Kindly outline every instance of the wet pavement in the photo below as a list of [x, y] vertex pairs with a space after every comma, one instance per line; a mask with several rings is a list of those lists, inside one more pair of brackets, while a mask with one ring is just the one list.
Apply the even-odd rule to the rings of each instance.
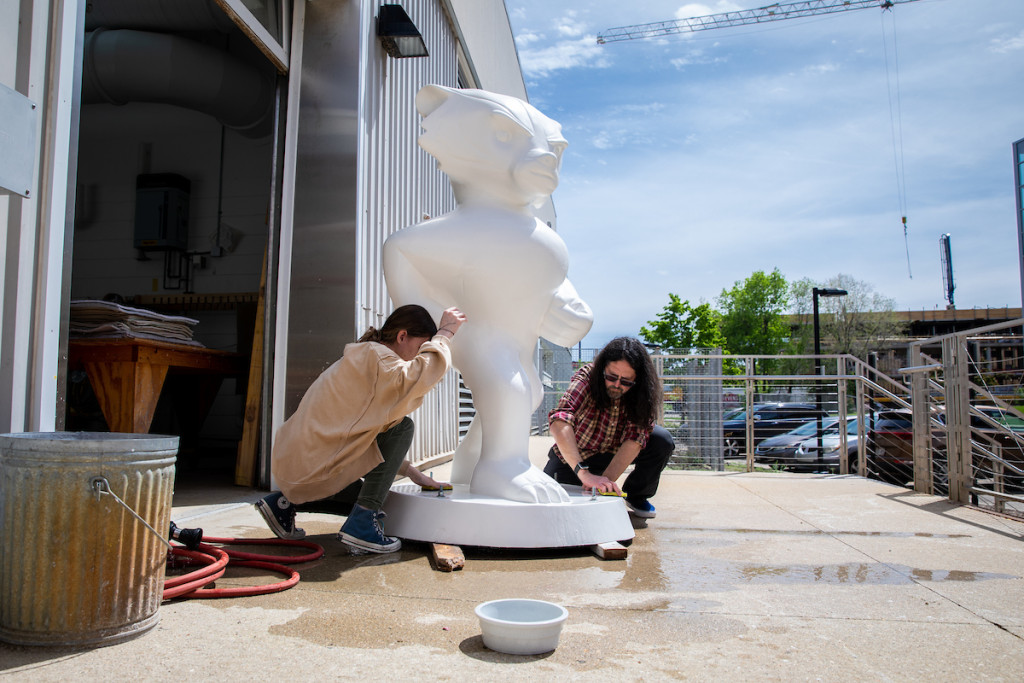
[[[537, 680], [767, 680], [1024, 681], [1024, 522], [950, 504], [943, 499], [855, 477], [767, 472], [729, 473], [669, 471], [655, 500], [659, 516], [638, 531], [625, 560], [600, 560], [585, 549], [503, 551], [465, 548], [466, 567], [450, 574], [433, 569], [428, 545], [409, 543], [397, 554], [352, 556], [334, 539], [341, 520], [325, 515], [299, 515], [309, 539], [325, 546], [324, 558], [298, 567], [303, 580], [291, 590], [263, 596], [215, 600], [184, 600], [162, 604], [159, 623], [152, 631], [117, 645], [87, 650], [0, 646], [0, 676], [20, 680], [175, 680], [183, 677], [232, 681], [284, 676], [293, 680], [357, 679], [488, 680], [512, 676]], [[508, 597], [536, 598], [563, 604], [570, 612], [556, 651], [536, 656], [503, 655], [484, 648], [473, 608], [483, 601]], [[208, 536], [267, 537], [268, 531], [250, 504], [263, 492], [231, 488], [178, 491], [172, 518], [182, 527], [203, 527]], [[549, 440], [534, 437], [532, 457], [542, 462]], [[238, 575], [218, 581], [221, 587], [259, 580]]]

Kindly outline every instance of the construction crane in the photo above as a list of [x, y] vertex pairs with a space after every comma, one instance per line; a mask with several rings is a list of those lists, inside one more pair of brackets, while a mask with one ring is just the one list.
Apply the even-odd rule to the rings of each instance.
[[889, 9], [895, 5], [919, 0], [809, 0], [800, 2], [781, 4], [777, 3], [756, 9], [728, 12], [674, 20], [612, 28], [598, 35], [597, 44], [671, 35], [675, 34], [761, 23], [817, 15], [872, 8]]
[[[806, 0], [784, 4], [776, 3], [759, 8], [706, 15], [681, 19], [612, 28], [598, 35], [596, 42], [602, 46], [606, 43], [665, 36], [683, 33], [763, 23], [810, 16], [873, 8], [878, 8], [884, 11], [890, 10], [896, 5], [919, 0]], [[901, 133], [894, 120], [893, 129], [898, 185], [902, 185], [901, 148], [902, 144]], [[910, 267], [909, 240], [907, 233], [907, 221], [902, 189], [897, 189], [900, 198], [904, 238], [907, 255], [908, 276], [912, 278]], [[952, 281], [950, 272], [948, 296], [952, 307]], [[893, 108], [890, 94], [890, 108]], [[896, 89], [898, 94], [898, 75]]]

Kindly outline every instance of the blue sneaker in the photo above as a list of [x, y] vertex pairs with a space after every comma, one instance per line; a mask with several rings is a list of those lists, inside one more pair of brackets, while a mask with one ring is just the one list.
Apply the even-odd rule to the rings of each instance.
[[646, 499], [632, 498], [627, 497], [624, 502], [632, 515], [643, 518], [652, 518], [656, 517], [655, 507]]
[[338, 538], [341, 542], [354, 548], [375, 553], [389, 553], [397, 551], [402, 547], [400, 539], [384, 535], [380, 520], [386, 516], [384, 512], [370, 510], [356, 503], [346, 521], [339, 531]]
[[304, 530], [295, 526], [296, 509], [284, 496], [281, 492], [274, 492], [256, 502], [254, 506], [277, 537], [288, 540], [299, 540], [305, 536]]

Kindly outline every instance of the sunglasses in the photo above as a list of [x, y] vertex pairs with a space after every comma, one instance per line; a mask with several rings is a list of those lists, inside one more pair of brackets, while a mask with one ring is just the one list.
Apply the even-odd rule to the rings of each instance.
[[604, 377], [605, 380], [610, 383], [614, 383], [618, 382], [622, 387], [629, 388], [635, 385], [635, 380], [630, 380], [624, 379], [617, 375], [611, 373], [605, 372]]

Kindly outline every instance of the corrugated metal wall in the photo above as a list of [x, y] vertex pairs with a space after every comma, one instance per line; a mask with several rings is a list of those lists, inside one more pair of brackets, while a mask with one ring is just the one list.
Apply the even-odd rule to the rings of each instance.
[[[393, 308], [386, 289], [382, 264], [382, 248], [386, 237], [404, 227], [453, 210], [456, 206], [447, 177], [437, 170], [435, 160], [418, 147], [419, 119], [415, 106], [415, 95], [423, 85], [434, 83], [456, 88], [459, 79], [455, 36], [440, 0], [407, 0], [402, 4], [424, 37], [430, 57], [399, 59], [388, 57], [377, 40], [366, 41], [361, 99], [357, 229], [356, 326], [360, 333], [370, 325], [379, 326]], [[458, 380], [453, 371], [412, 416], [418, 427], [410, 458], [415, 462], [455, 449], [458, 438]], [[364, 35], [376, 35], [375, 6], [368, 9], [363, 15]]]
[[291, 133], [286, 145], [285, 188], [282, 207], [281, 263], [279, 272], [278, 325], [274, 388], [275, 428], [294, 412], [306, 391], [319, 374], [342, 354], [344, 345], [355, 338], [358, 180], [356, 171], [361, 135], [358, 128], [362, 56], [365, 50], [361, 19], [367, 0], [324, 0], [297, 4], [305, 18], [290, 84], [288, 127]]

